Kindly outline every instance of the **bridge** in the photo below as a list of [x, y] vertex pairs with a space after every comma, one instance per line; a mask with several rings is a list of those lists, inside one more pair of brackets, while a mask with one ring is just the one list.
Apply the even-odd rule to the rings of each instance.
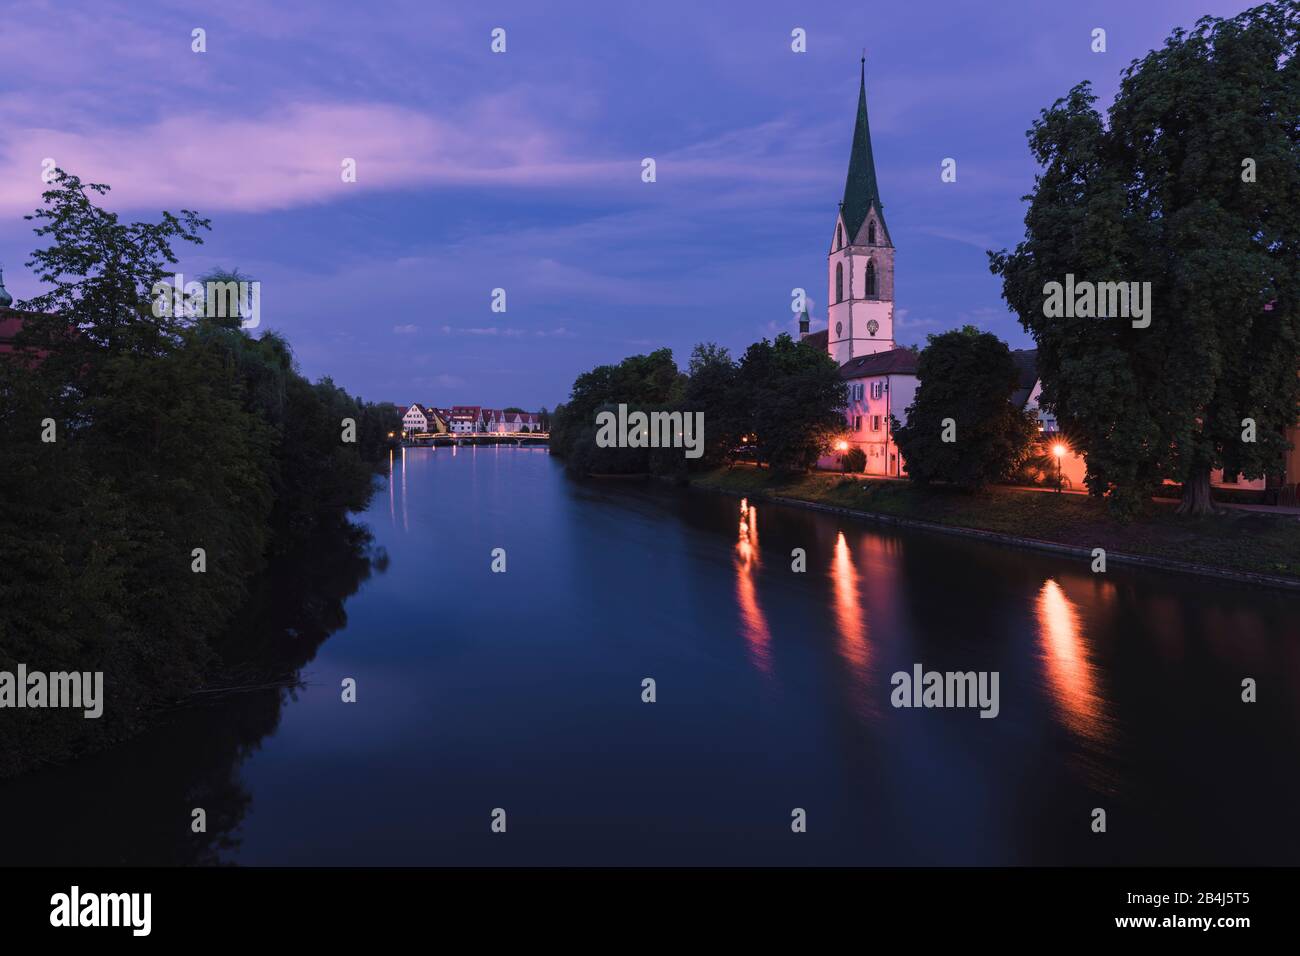
[[543, 446], [549, 444], [549, 432], [485, 432], [463, 433], [439, 432], [417, 432], [408, 434], [402, 439], [404, 444], [443, 446], [460, 445], [498, 445], [502, 444]]

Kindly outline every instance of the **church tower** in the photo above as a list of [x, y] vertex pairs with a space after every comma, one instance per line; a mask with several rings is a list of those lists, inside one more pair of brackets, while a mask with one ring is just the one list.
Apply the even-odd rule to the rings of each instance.
[[872, 152], [865, 91], [865, 56], [863, 60], [855, 129], [844, 195], [837, 218], [828, 259], [828, 351], [839, 364], [856, 357], [894, 349], [894, 249], [883, 216]]

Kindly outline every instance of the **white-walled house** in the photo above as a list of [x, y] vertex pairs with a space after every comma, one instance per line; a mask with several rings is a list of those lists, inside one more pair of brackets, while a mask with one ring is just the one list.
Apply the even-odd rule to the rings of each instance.
[[450, 431], [454, 434], [474, 434], [480, 430], [482, 422], [482, 410], [480, 406], [453, 406], [450, 410], [448, 425]]
[[404, 432], [423, 434], [433, 434], [446, 433], [448, 429], [445, 415], [434, 407], [414, 403], [407, 407], [402, 417], [403, 427]]
[[407, 407], [402, 418], [404, 432], [424, 433], [428, 431], [428, 419], [424, 409], [421, 405], [415, 403]]

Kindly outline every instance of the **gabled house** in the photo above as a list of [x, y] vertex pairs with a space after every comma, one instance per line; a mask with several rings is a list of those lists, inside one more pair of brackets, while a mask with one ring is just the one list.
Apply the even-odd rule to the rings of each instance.
[[438, 409], [432, 406], [420, 406], [423, 412], [427, 423], [426, 429], [428, 433], [435, 434], [446, 434], [449, 430], [444, 414]]
[[518, 412], [506, 413], [506, 431], [517, 433], [540, 431], [540, 415], [536, 413]]
[[403, 415], [403, 430], [410, 433], [426, 433], [429, 429], [429, 422], [424, 407], [416, 402], [407, 407]]

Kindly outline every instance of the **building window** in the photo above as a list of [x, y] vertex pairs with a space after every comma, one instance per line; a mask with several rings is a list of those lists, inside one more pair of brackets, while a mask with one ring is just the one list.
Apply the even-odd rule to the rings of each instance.
[[854, 423], [854, 431], [860, 432], [862, 429], [862, 417], [859, 415], [855, 416]]
[[869, 261], [867, 265], [866, 276], [866, 290], [865, 295], [869, 298], [875, 297], [876, 293], [876, 274], [874, 262]]
[[883, 396], [884, 382], [873, 382], [871, 392], [873, 399], [879, 399]]
[[842, 225], [837, 225], [837, 243], [836, 248], [840, 250], [843, 246], [843, 232]]
[[843, 262], [836, 264], [836, 302], [843, 301]]
[[882, 417], [878, 415], [872, 417], [872, 430], [876, 432], [880, 432], [882, 425]]
[[876, 230], [874, 221], [871, 221], [868, 226], [868, 244], [875, 244], [876, 240]]

